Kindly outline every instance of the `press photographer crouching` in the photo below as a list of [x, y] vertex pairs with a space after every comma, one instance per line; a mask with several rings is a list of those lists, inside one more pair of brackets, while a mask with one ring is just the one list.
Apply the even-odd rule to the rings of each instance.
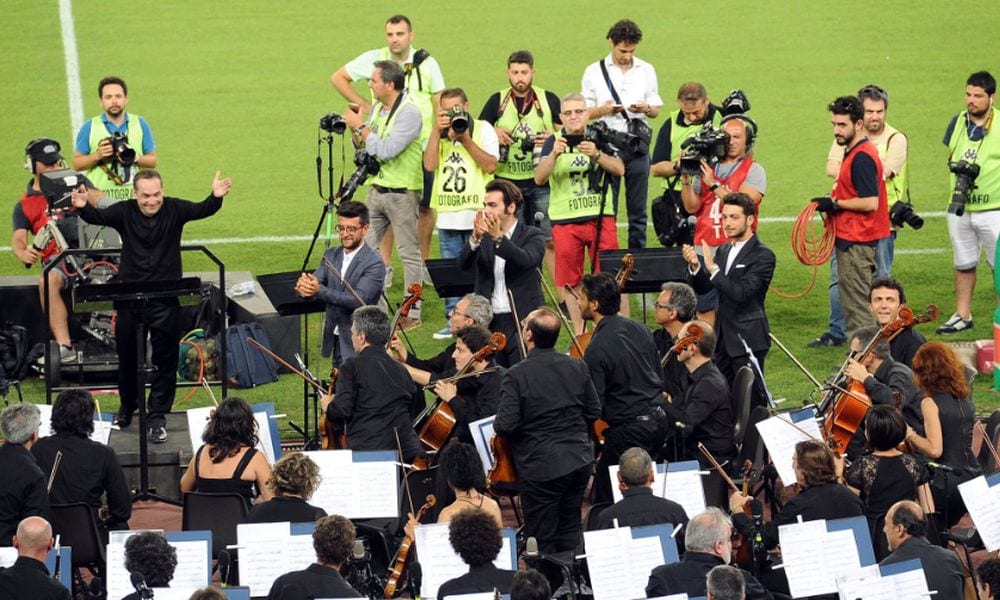
[[[12, 250], [17, 258], [29, 268], [40, 260], [46, 264], [62, 250], [79, 246], [78, 214], [69, 201], [69, 191], [82, 184], [87, 188], [86, 199], [91, 206], [103, 206], [111, 201], [84, 176], [67, 170], [58, 141], [48, 138], [38, 138], [28, 143], [25, 149], [25, 167], [33, 176], [19, 202], [14, 205], [13, 218]], [[64, 261], [48, 272], [49, 290], [49, 325], [53, 337], [59, 345], [61, 363], [73, 362], [76, 357], [69, 332], [67, 308], [62, 296], [62, 290], [72, 285], [80, 269]], [[45, 306], [45, 281], [39, 277], [39, 296], [43, 311]], [[29, 245], [29, 230], [33, 238]]]
[[[561, 115], [564, 128], [556, 135], [548, 138], [542, 148], [539, 163], [535, 170], [536, 185], [550, 184], [549, 215], [553, 225], [553, 241], [556, 255], [554, 280], [557, 287], [570, 286], [579, 292], [584, 266], [584, 251], [588, 250], [591, 264], [595, 263], [598, 249], [618, 249], [614, 209], [607, 195], [607, 175], [620, 176], [625, 172], [624, 163], [617, 157], [615, 144], [628, 141], [619, 137], [626, 134], [612, 131], [601, 123], [587, 126], [588, 113], [584, 97], [578, 93], [570, 93], [563, 98]], [[566, 302], [577, 334], [583, 332], [583, 320], [576, 302]]]

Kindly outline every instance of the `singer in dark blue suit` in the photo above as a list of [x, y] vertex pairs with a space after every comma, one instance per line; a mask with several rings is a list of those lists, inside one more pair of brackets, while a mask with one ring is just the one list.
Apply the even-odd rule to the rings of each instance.
[[737, 370], [755, 358], [757, 366], [753, 368], [757, 383], [754, 387], [754, 406], [766, 404], [766, 391], [761, 381], [764, 367], [764, 360], [770, 347], [769, 325], [765, 310], [765, 297], [774, 273], [776, 259], [772, 250], [762, 243], [752, 230], [756, 219], [756, 205], [748, 195], [738, 192], [727, 195], [723, 200], [722, 215], [724, 230], [730, 241], [720, 247], [713, 258], [710, 249], [704, 244], [704, 266], [700, 261], [693, 248], [687, 245], [683, 246], [683, 256], [690, 266], [695, 292], [702, 294], [714, 289], [719, 292], [719, 307], [716, 313], [715, 327], [718, 343], [713, 360], [731, 386]]
[[302, 273], [295, 287], [295, 291], [305, 297], [317, 297], [327, 304], [322, 353], [324, 357], [329, 356], [336, 345], [337, 350], [332, 363], [337, 367], [345, 360], [355, 355], [350, 337], [351, 315], [358, 306], [375, 304], [383, 286], [386, 270], [385, 265], [377, 251], [363, 242], [369, 227], [368, 208], [360, 202], [348, 201], [341, 203], [337, 210], [339, 235], [342, 246], [328, 249], [325, 253], [318, 269], [312, 274]]

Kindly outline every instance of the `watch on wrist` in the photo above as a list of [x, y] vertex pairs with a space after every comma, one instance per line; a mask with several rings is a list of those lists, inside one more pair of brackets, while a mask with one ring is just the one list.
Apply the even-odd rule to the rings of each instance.
[[352, 130], [354, 134], [360, 137], [362, 134], [362, 132], [366, 126], [363, 124]]
[[709, 186], [709, 190], [713, 192], [717, 190], [720, 186], [721, 187], [719, 183], [718, 182], [714, 182]]

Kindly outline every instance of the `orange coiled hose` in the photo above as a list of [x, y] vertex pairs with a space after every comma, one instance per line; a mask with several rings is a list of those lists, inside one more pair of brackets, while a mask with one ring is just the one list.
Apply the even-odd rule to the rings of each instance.
[[813, 267], [812, 279], [805, 290], [797, 294], [791, 294], [783, 293], [772, 285], [769, 289], [779, 296], [784, 298], [795, 299], [803, 297], [810, 292], [815, 285], [819, 266], [826, 263], [832, 256], [836, 231], [835, 225], [832, 219], [822, 219], [823, 231], [821, 235], [816, 235], [813, 225], [817, 206], [815, 202], [808, 202], [797, 217], [791, 233], [791, 244], [793, 252], [800, 263], [804, 265]]

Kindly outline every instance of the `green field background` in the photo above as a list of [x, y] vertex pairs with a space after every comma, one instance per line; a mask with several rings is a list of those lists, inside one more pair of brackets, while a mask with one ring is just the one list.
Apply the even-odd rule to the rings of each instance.
[[[329, 83], [330, 74], [362, 51], [383, 45], [383, 23], [390, 14], [404, 13], [414, 21], [415, 46], [428, 49], [441, 65], [447, 84], [465, 88], [477, 113], [489, 94], [505, 86], [506, 56], [513, 50], [529, 48], [536, 57], [536, 84], [560, 94], [578, 90], [584, 67], [607, 53], [606, 31], [616, 19], [627, 17], [639, 22], [645, 36], [636, 54], [655, 65], [667, 111], [675, 108], [676, 89], [689, 79], [703, 82], [717, 101], [735, 87], [747, 91], [760, 129], [755, 158], [765, 166], [769, 182], [761, 216], [795, 218], [808, 198], [828, 192], [832, 182], [823, 173], [832, 134], [826, 103], [874, 82], [890, 91], [889, 122], [909, 135], [912, 200], [919, 213], [934, 213], [921, 231], [903, 230], [898, 240], [894, 273], [905, 283], [913, 308], [936, 302], [946, 316], [954, 309], [951, 253], [943, 213], [949, 193], [942, 134], [950, 117], [964, 108], [964, 79], [982, 68], [1000, 75], [1000, 3], [904, 1], [819, 3], [782, 0], [758, 3], [695, 3], [632, 2], [619, 8], [600, 2], [501, 4], [458, 2], [255, 2], [76, 2], [73, 7], [86, 119], [99, 113], [96, 85], [101, 76], [121, 75], [130, 84], [129, 111], [145, 116], [152, 127], [167, 194], [201, 200], [216, 169], [233, 178], [234, 188], [218, 216], [187, 226], [186, 240], [310, 235], [324, 207], [316, 185], [317, 121], [327, 111], [344, 111], [345, 105]], [[30, 176], [22, 169], [24, 143], [42, 135], [59, 139], [68, 158], [75, 133], [71, 129], [58, 4], [49, 0], [6, 0], [0, 22], [0, 102], [0, 211], [8, 216]], [[770, 295], [767, 306], [773, 331], [821, 378], [842, 360], [842, 349], [806, 350], [804, 344], [826, 329], [828, 268], [822, 267], [814, 290], [801, 300]], [[248, 270], [258, 274], [298, 269], [308, 242], [208, 243], [231, 271]], [[804, 291], [814, 273], [794, 260], [789, 243], [791, 221], [764, 223], [759, 234], [779, 255], [774, 286], [787, 293]], [[768, 359], [768, 382], [775, 396], [800, 404], [812, 388], [790, 361], [774, 348]], [[255, 400], [273, 400], [296, 420], [301, 412], [300, 383], [285, 375], [280, 383], [238, 392]], [[994, 305], [991, 273], [983, 264], [974, 302], [976, 328], [958, 339], [989, 338]], [[424, 327], [411, 336], [422, 354], [440, 347], [429, 336], [444, 323], [442, 302], [426, 302]], [[990, 394], [991, 377], [979, 378], [975, 401], [984, 412], [998, 404]], [[0, 275], [25, 274], [11, 252], [0, 254]], [[41, 401], [45, 389], [35, 381], [24, 386], [29, 400]], [[190, 259], [187, 270], [208, 270], [205, 261]], [[207, 402], [200, 393], [187, 406]]]

